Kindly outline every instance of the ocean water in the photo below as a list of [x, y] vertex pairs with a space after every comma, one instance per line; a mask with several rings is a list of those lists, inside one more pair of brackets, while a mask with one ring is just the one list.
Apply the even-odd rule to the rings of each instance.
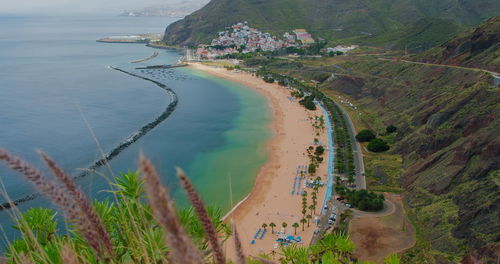
[[[41, 149], [56, 159], [63, 168], [76, 175], [93, 163], [101, 155], [90, 130], [95, 134], [101, 148], [106, 153], [144, 125], [158, 117], [170, 103], [170, 96], [153, 83], [108, 68], [113, 66], [165, 84], [177, 94], [179, 101], [176, 110], [164, 121], [122, 152], [110, 162], [112, 172], [101, 168], [102, 173], [109, 175], [136, 169], [138, 156], [141, 151], [152, 160], [181, 206], [187, 204], [175, 176], [175, 166], [183, 168], [209, 204], [215, 204], [226, 211], [250, 191], [255, 176], [267, 158], [265, 144], [271, 135], [269, 128], [271, 117], [267, 99], [257, 92], [246, 87], [187, 68], [168, 70], [136, 70], [140, 66], [175, 63], [181, 54], [173, 50], [158, 50], [160, 55], [150, 61], [134, 64], [129, 62], [150, 56], [155, 50], [140, 44], [111, 44], [94, 42], [99, 38], [107, 36], [161, 31], [174, 20], [169, 18], [97, 17], [48, 17], [0, 16], [0, 145], [36, 165], [42, 172], [47, 172], [35, 151]], [[0, 165], [0, 179], [12, 201], [34, 193], [33, 187], [20, 176]], [[104, 199], [110, 195], [102, 190], [109, 189], [107, 181], [100, 175], [91, 174], [77, 181], [92, 198]], [[0, 224], [10, 240], [16, 236], [11, 227], [11, 211], [1, 211]], [[18, 206], [22, 211], [35, 206], [51, 206], [44, 198], [38, 198]], [[232, 188], [232, 202], [230, 196], [229, 180]], [[5, 197], [0, 197], [0, 202], [5, 202]], [[88, 120], [90, 128], [83, 121]]]

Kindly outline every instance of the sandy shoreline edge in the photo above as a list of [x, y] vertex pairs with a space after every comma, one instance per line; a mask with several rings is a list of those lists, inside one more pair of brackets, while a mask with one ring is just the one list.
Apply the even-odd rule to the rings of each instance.
[[[276, 223], [275, 231], [283, 230], [286, 234], [302, 236], [304, 243], [308, 243], [312, 236], [315, 224], [308, 224], [294, 229], [290, 226], [294, 223], [300, 223], [302, 206], [301, 205], [302, 197], [298, 194], [300, 190], [305, 190], [305, 181], [298, 181], [297, 190], [295, 195], [296, 181], [299, 170], [297, 166], [304, 166], [309, 164], [309, 158], [305, 154], [307, 147], [311, 146], [314, 139], [318, 139], [322, 142], [328, 142], [326, 131], [318, 132], [312, 127], [311, 118], [315, 116], [322, 116], [323, 112], [319, 108], [315, 111], [308, 111], [294, 100], [290, 95], [290, 91], [277, 84], [266, 83], [260, 78], [245, 72], [236, 72], [199, 63], [189, 63], [189, 68], [199, 70], [214, 76], [238, 83], [255, 90], [264, 95], [268, 100], [272, 114], [271, 129], [274, 136], [266, 143], [269, 159], [260, 169], [249, 194], [241, 200], [225, 215], [223, 219], [234, 221], [238, 228], [245, 253], [253, 255], [261, 253], [270, 253], [276, 249], [276, 236], [269, 231], [267, 236], [259, 235], [257, 239], [256, 231], [264, 224]], [[321, 165], [316, 174], [326, 180], [327, 172], [327, 165]], [[230, 259], [233, 251], [231, 240], [225, 244], [227, 254]], [[319, 201], [323, 201], [326, 188], [321, 188], [318, 194]], [[287, 228], [282, 228], [282, 221], [287, 223]], [[316, 210], [313, 217], [319, 215], [320, 210]]]
[[[276, 102], [273, 102], [271, 95], [259, 89], [252, 85], [237, 78], [231, 78], [228, 71], [224, 68], [220, 68], [212, 66], [205, 65], [201, 63], [196, 63], [190, 62], [187, 67], [201, 71], [211, 75], [220, 78], [241, 84], [251, 89], [257, 90], [257, 91], [265, 96], [268, 102], [268, 105], [272, 113], [271, 114], [272, 119], [269, 125], [272, 134], [271, 138], [266, 141], [265, 145], [266, 151], [270, 157], [263, 166], [261, 166], [254, 180], [254, 183], [249, 193], [235, 204], [221, 219], [225, 221], [232, 214], [243, 204], [250, 198], [256, 186], [259, 176], [263, 174], [263, 173], [269, 165], [271, 160], [272, 154], [272, 144], [278, 144], [277, 139], [278, 128], [276, 126], [276, 120], [279, 115], [276, 111], [275, 106]], [[259, 80], [258, 77], [252, 77]], [[226, 74], [222, 73], [226, 72]]]

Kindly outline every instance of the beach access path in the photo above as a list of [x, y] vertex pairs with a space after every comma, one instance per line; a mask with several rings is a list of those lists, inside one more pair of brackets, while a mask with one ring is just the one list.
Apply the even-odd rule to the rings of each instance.
[[[316, 226], [311, 219], [309, 226], [305, 224], [304, 232], [300, 223], [302, 217], [302, 197], [297, 192], [305, 189], [308, 193], [308, 205], [311, 204], [310, 194], [312, 189], [304, 187], [307, 177], [301, 179], [295, 180], [301, 174], [297, 171], [304, 170], [306, 175], [308, 170], [304, 167], [310, 163], [306, 151], [308, 147], [314, 145], [315, 137], [327, 148], [327, 130], [317, 131], [313, 128], [311, 118], [315, 116], [323, 116], [323, 111], [319, 108], [314, 111], [307, 110], [290, 96], [290, 90], [276, 84], [267, 83], [249, 73], [229, 71], [223, 68], [217, 68], [197, 63], [191, 63], [189, 67], [229, 80], [242, 84], [258, 91], [267, 97], [273, 113], [273, 121], [271, 125], [274, 135], [267, 145], [269, 156], [269, 160], [261, 169], [256, 178], [253, 189], [246, 199], [227, 216], [226, 221], [236, 223], [245, 255], [257, 255], [261, 253], [279, 253], [279, 247], [276, 242], [277, 232], [283, 230], [286, 235], [301, 236], [304, 245], [308, 245]], [[323, 181], [327, 182], [327, 158], [328, 152], [325, 152], [324, 160], [314, 177], [321, 176]], [[313, 217], [319, 216], [326, 189], [325, 185], [318, 193], [318, 204]], [[234, 242], [231, 237], [225, 245], [228, 257], [234, 259]], [[267, 232], [263, 235], [262, 223], [270, 224], [275, 222], [274, 235], [271, 228], [267, 226]], [[300, 224], [296, 235], [292, 223]], [[282, 222], [287, 223], [287, 228], [282, 228]]]

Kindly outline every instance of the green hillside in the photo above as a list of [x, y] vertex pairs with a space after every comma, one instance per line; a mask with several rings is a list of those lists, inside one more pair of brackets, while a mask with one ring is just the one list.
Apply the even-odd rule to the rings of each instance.
[[486, 21], [479, 27], [468, 30], [456, 37], [439, 46], [422, 53], [413, 56], [412, 59], [424, 62], [455, 65], [487, 69], [493, 71], [500, 72], [500, 16], [496, 16]]
[[373, 36], [398, 29], [416, 22], [423, 18], [434, 17], [450, 21], [460, 26], [476, 25], [481, 21], [499, 13], [500, 9], [497, 0], [444, 0], [440, 1], [430, 0], [374, 0], [370, 1], [358, 0], [345, 1], [340, 0], [212, 0], [209, 4], [183, 19], [172, 24], [167, 27], [164, 40], [167, 44], [180, 45], [193, 45], [207, 42], [216, 36], [217, 32], [237, 22], [248, 21], [250, 25], [269, 32], [278, 33], [289, 31], [296, 28], [305, 28], [320, 37], [331, 39], [368, 36]]
[[456, 35], [459, 31], [459, 26], [451, 21], [437, 18], [422, 18], [415, 22], [404, 26], [396, 30], [385, 33], [372, 37], [368, 37], [360, 38], [357, 42], [368, 45], [381, 46], [387, 49], [398, 49], [407, 50], [411, 52], [422, 51], [443, 43]]
[[[474, 69], [441, 65], [420, 64], [395, 58], [380, 57], [359, 51], [345, 56], [290, 60], [278, 59], [251, 59], [250, 63], [257, 63], [276, 73], [290, 75], [302, 80], [323, 80], [319, 86], [324, 93], [335, 98], [339, 94], [347, 95], [359, 110], [350, 110], [356, 124], [362, 128], [367, 128], [384, 137], [391, 145], [390, 153], [369, 155], [365, 157], [368, 188], [375, 190], [389, 190], [401, 187], [405, 190], [405, 201], [417, 232], [417, 245], [405, 252], [402, 263], [460, 263], [493, 263], [497, 260], [496, 253], [500, 247], [500, 169], [500, 139], [499, 135], [500, 93], [490, 73]], [[476, 29], [460, 34], [460, 38], [479, 40], [489, 38], [492, 19]], [[476, 49], [470, 63], [489, 57], [492, 51], [498, 52], [498, 42], [479, 42], [481, 49]], [[387, 125], [394, 125], [398, 128], [396, 134], [386, 135]], [[424, 58], [427, 53], [422, 53], [415, 57]], [[483, 262], [473, 262], [473, 259], [483, 259]]]

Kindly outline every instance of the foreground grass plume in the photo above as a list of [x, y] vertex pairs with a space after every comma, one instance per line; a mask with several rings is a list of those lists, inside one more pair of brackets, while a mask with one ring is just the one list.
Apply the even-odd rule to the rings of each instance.
[[171, 263], [201, 264], [202, 260], [197, 249], [188, 236], [180, 224], [174, 209], [173, 203], [169, 196], [166, 188], [161, 185], [159, 176], [156, 170], [149, 160], [148, 160], [143, 156], [140, 157], [140, 170], [145, 180], [146, 186], [146, 192], [149, 203], [158, 222], [164, 229], [166, 234], [165, 238], [167, 243], [170, 247], [171, 251], [168, 257]]
[[233, 222], [232, 228], [233, 226], [233, 236], [235, 247], [236, 254], [237, 258], [237, 263], [240, 264], [246, 264], [245, 256], [243, 250], [240, 238], [235, 224]]
[[[74, 224], [80, 234], [84, 236], [89, 244], [96, 252], [99, 258], [103, 258], [105, 254], [102, 245], [107, 243], [100, 240], [99, 234], [93, 221], [99, 222], [100, 220], [93, 219], [88, 215], [86, 211], [92, 211], [90, 205], [86, 208], [88, 201], [78, 189], [74, 185], [69, 177], [49, 158], [45, 154], [41, 154], [58, 179], [69, 184], [69, 189], [67, 185], [59, 186], [53, 181], [47, 180], [39, 171], [35, 169], [28, 163], [0, 148], [0, 160], [4, 161], [10, 168], [20, 173], [45, 195], [53, 201], [61, 209], [69, 223]], [[76, 196], [71, 197], [73, 194], [82, 196], [76, 199]], [[112, 255], [112, 250], [107, 253]], [[110, 244], [108, 249], [112, 249]]]
[[225, 263], [224, 254], [220, 245], [218, 237], [212, 222], [208, 215], [208, 213], [202, 200], [199, 194], [195, 190], [193, 186], [186, 176], [183, 170], [177, 169], [177, 174], [186, 193], [203, 225], [207, 236], [215, 257], [215, 261], [217, 264], [221, 264]]
[[72, 197], [73, 201], [79, 206], [82, 213], [84, 213], [86, 219], [89, 223], [89, 228], [93, 229], [92, 233], [95, 233], [111, 257], [113, 254], [113, 249], [111, 241], [104, 227], [101, 219], [92, 207], [89, 201], [83, 192], [79, 189], [76, 186], [70, 175], [64, 172], [49, 156], [44, 153], [40, 151], [39, 153], [42, 158], [52, 172], [56, 179], [58, 179], [63, 185], [68, 194]]

